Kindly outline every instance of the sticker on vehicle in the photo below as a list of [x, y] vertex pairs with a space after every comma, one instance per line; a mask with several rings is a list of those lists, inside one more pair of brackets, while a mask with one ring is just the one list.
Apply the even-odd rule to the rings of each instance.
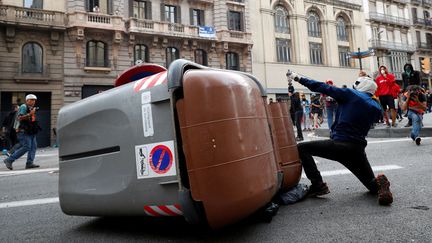
[[153, 118], [152, 113], [152, 109], [151, 104], [143, 104], [142, 107], [142, 118], [144, 137], [154, 136]]
[[136, 157], [137, 177], [139, 179], [158, 177], [172, 176], [176, 175], [175, 155], [174, 150], [174, 141], [167, 141], [158, 143], [135, 146]]

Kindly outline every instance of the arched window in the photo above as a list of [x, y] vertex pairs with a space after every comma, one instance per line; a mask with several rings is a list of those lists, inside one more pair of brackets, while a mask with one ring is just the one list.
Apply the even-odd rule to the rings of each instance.
[[179, 59], [179, 52], [177, 48], [173, 47], [170, 47], [166, 48], [166, 67], [170, 67], [169, 66], [174, 60]]
[[86, 51], [86, 66], [91, 67], [109, 67], [108, 53], [108, 49], [106, 44], [104, 43], [105, 42], [92, 40], [87, 42]]
[[146, 45], [140, 44], [136, 44], [134, 48], [134, 64], [137, 64], [137, 61], [140, 60], [142, 62], [149, 62], [148, 57], [148, 49]]
[[22, 72], [25, 73], [42, 73], [43, 71], [43, 51], [42, 46], [35, 42], [28, 42], [23, 46], [22, 51]]
[[312, 37], [321, 37], [320, 19], [316, 12], [312, 11], [310, 11], [309, 10], [307, 19], [308, 31], [308, 35]]
[[339, 17], [337, 19], [337, 24], [336, 28], [337, 32], [337, 40], [342, 41], [348, 41], [348, 35], [346, 23], [344, 19], [345, 18]]
[[231, 70], [240, 70], [239, 59], [239, 57], [237, 53], [232, 52], [228, 52], [227, 54], [226, 52], [226, 69]]
[[289, 24], [288, 13], [286, 9], [282, 6], [277, 6], [275, 9], [275, 31], [279, 33], [289, 33]]
[[204, 50], [200, 49], [196, 49], [198, 50], [195, 50], [195, 62], [202, 65], [206, 66], [208, 65], [207, 58], [207, 54]]

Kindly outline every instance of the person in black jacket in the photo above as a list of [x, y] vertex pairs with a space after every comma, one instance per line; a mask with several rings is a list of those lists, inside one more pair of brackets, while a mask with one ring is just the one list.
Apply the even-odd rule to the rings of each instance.
[[[404, 72], [402, 73], [403, 85], [403, 92], [405, 92], [408, 86], [413, 85], [420, 85], [420, 73], [419, 71], [415, 71], [412, 65], [413, 64], [408, 63], [404, 65]], [[409, 117], [407, 125], [405, 125], [405, 127], [409, 127], [412, 126], [412, 121]]]
[[2, 123], [2, 127], [3, 131], [5, 134], [6, 142], [6, 146], [8, 149], [12, 149], [18, 142], [17, 135], [14, 127], [15, 121], [16, 121], [19, 107], [18, 105], [13, 105], [11, 110], [7, 116], [4, 119]]
[[295, 121], [295, 125], [297, 129], [297, 141], [302, 141], [304, 140], [302, 132], [301, 123], [303, 116], [303, 110], [301, 102], [299, 93], [295, 91], [291, 97], [291, 102], [290, 113], [294, 114]]

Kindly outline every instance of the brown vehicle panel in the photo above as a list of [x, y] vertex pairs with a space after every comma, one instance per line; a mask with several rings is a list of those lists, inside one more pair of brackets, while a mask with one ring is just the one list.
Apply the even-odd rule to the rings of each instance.
[[189, 70], [185, 74], [183, 80], [184, 98], [176, 103], [180, 123], [183, 145], [193, 200], [202, 201], [208, 222], [211, 227], [216, 228], [235, 222], [251, 214], [271, 200], [277, 190], [277, 170], [264, 102], [259, 89], [255, 83], [245, 76], [239, 74], [220, 71]]
[[289, 116], [287, 103], [281, 102], [277, 102], [268, 105], [271, 115], [271, 120], [273, 121], [273, 125], [274, 137], [277, 142], [277, 149], [274, 150], [279, 154], [280, 160], [280, 166], [283, 171], [284, 177], [281, 190], [285, 190], [295, 185], [299, 182], [301, 175], [302, 168], [298, 153], [292, 122]]

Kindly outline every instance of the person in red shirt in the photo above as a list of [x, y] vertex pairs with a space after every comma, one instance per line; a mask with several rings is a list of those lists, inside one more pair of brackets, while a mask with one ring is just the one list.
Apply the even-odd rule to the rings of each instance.
[[[380, 66], [379, 71], [380, 72], [375, 81], [378, 87], [376, 93], [374, 94], [378, 97], [384, 112], [386, 112], [388, 108], [391, 112], [392, 126], [396, 128], [396, 115], [395, 104], [394, 99], [392, 93], [392, 87], [396, 84], [395, 81], [395, 77], [393, 74], [389, 73], [386, 67], [384, 66]], [[390, 127], [390, 124], [387, 118], [386, 120], [387, 126]]]

